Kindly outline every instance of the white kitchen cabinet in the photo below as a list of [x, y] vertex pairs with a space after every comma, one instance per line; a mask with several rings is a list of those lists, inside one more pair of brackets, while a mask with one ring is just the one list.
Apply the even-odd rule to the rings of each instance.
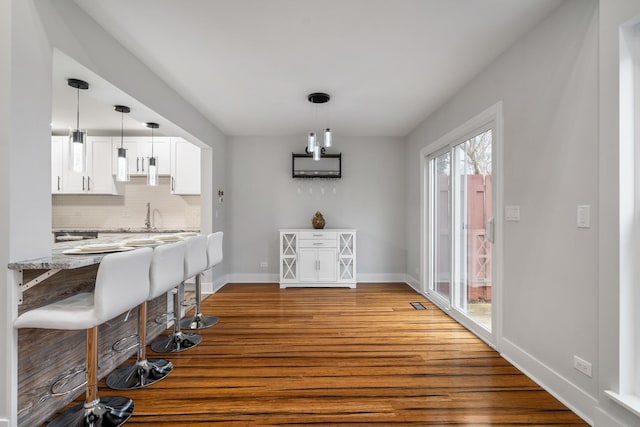
[[192, 144], [180, 139], [171, 139], [171, 171], [170, 188], [172, 194], [187, 195], [200, 195], [201, 189], [201, 176], [200, 153], [200, 148]]
[[112, 172], [111, 137], [87, 137], [86, 144], [86, 171], [80, 173], [71, 171], [69, 167], [69, 142], [68, 137], [52, 137], [52, 146], [62, 145], [60, 151], [55, 147], [56, 154], [52, 153], [52, 174], [54, 171], [60, 174], [52, 177], [52, 190], [56, 190], [53, 194], [119, 194], [119, 189], [115, 182]]
[[[146, 176], [148, 172], [149, 157], [151, 157], [151, 137], [126, 137], [123, 139], [116, 137], [113, 139], [112, 158], [113, 172], [114, 176], [117, 172], [117, 148], [124, 147], [127, 151], [127, 161], [130, 176]], [[170, 175], [170, 139], [165, 137], [154, 138], [153, 153], [158, 159], [158, 175]]]
[[65, 141], [68, 137], [58, 136], [52, 136], [51, 143], [51, 190], [52, 194], [58, 194], [62, 192], [63, 167], [63, 157], [66, 153], [65, 146]]
[[280, 233], [280, 288], [313, 286], [326, 287], [345, 287], [356, 288], [356, 231], [340, 229], [324, 230], [300, 229], [282, 229]]

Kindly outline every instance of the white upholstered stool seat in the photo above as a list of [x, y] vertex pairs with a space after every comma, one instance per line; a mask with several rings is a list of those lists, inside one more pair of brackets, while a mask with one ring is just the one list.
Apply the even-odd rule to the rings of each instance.
[[94, 292], [78, 294], [42, 307], [31, 310], [20, 315], [13, 324], [17, 328], [39, 328], [44, 329], [87, 330], [87, 389], [85, 402], [68, 410], [49, 423], [48, 427], [103, 426], [119, 426], [126, 422], [133, 412], [135, 403], [129, 398], [114, 396], [98, 398], [98, 326], [103, 323], [116, 317], [145, 301], [149, 292], [149, 269], [152, 252], [151, 248], [142, 248], [134, 251], [110, 254], [105, 256], [99, 265], [95, 283]]
[[194, 316], [186, 318], [181, 321], [181, 327], [185, 329], [202, 329], [210, 327], [218, 323], [219, 318], [215, 316], [208, 316], [201, 313], [201, 283], [202, 273], [208, 269], [208, 257], [207, 253], [208, 241], [208, 236], [200, 235], [189, 238], [185, 241], [186, 245], [186, 251], [184, 263], [184, 281], [195, 276], [195, 312]]
[[174, 289], [184, 280], [184, 273], [186, 242], [177, 242], [160, 246], [155, 249], [150, 270], [150, 284], [149, 301], [173, 289], [174, 333], [160, 337], [151, 344], [151, 349], [158, 353], [180, 352], [196, 346], [203, 340], [199, 334], [183, 333], [180, 329], [180, 300], [178, 291]]
[[[183, 241], [159, 246], [155, 248], [152, 256], [149, 274], [150, 279], [149, 294], [146, 301], [138, 306], [138, 334], [139, 338], [137, 360], [133, 363], [124, 366], [117, 369], [110, 374], [106, 381], [107, 386], [113, 389], [124, 390], [138, 389], [149, 386], [167, 377], [173, 368], [173, 364], [165, 359], [146, 359], [146, 337], [147, 305], [149, 301], [166, 294], [170, 290], [180, 284], [183, 276], [185, 245]], [[178, 335], [160, 338], [162, 342], [160, 350], [165, 350], [168, 346], [175, 351], [180, 351], [192, 347], [201, 341], [200, 337], [182, 334], [178, 330]]]

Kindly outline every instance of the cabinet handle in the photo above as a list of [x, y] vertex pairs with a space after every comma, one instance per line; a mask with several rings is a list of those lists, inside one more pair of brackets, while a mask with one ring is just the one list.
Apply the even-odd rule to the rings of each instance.
[[314, 242], [313, 245], [317, 246], [321, 246], [324, 244], [321, 242]]
[[85, 178], [83, 175], [82, 180], [82, 191], [85, 191]]
[[322, 234], [313, 234], [313, 237], [321, 237], [324, 235]]
[[171, 178], [171, 191], [175, 191], [175, 181], [173, 175]]
[[136, 172], [139, 172], [139, 157], [137, 157], [136, 160]]
[[57, 176], [57, 190], [60, 191], [61, 191], [61, 177], [59, 176]]
[[91, 177], [87, 177], [87, 191], [91, 191], [90, 178]]
[[144, 173], [144, 163], [145, 159], [143, 156], [141, 159], [142, 169], [142, 173]]

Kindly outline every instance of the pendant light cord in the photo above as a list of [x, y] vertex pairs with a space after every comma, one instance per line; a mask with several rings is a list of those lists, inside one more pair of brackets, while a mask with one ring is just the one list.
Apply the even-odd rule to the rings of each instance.
[[121, 150], [123, 147], [123, 133], [124, 135], [123, 129], [124, 111], [121, 111]]
[[154, 129], [152, 126], [152, 132], [151, 149], [151, 157], [154, 158]]
[[77, 91], [77, 125], [76, 130], [79, 130], [79, 93], [80, 89], [78, 86]]

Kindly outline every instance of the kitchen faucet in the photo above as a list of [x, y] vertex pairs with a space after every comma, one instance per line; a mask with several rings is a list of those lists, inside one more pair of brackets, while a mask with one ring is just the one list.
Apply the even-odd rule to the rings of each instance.
[[150, 202], [148, 202], [147, 205], [147, 209], [145, 223], [145, 227], [148, 229], [152, 228], [151, 227], [150, 208]]

